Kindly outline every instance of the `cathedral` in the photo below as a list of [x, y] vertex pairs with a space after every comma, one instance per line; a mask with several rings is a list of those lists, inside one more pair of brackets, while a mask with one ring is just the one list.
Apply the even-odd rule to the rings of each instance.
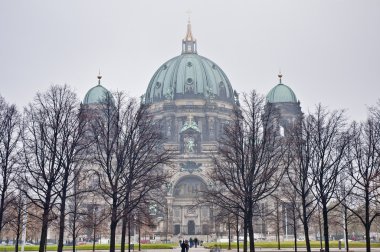
[[[234, 90], [225, 72], [215, 63], [209, 59], [198, 54], [197, 47], [197, 42], [192, 33], [190, 21], [187, 25], [187, 31], [182, 43], [182, 50], [181, 54], [163, 63], [153, 75], [148, 85], [146, 92], [142, 97], [142, 102], [150, 105], [150, 111], [155, 115], [155, 119], [162, 122], [166, 141], [165, 145], [176, 153], [172, 167], [175, 171], [167, 188], [166, 202], [168, 207], [166, 212], [154, 214], [157, 224], [155, 235], [161, 239], [175, 240], [184, 237], [196, 236], [204, 240], [215, 233], [215, 224], [211, 205], [197, 203], [198, 193], [211, 184], [207, 176], [207, 172], [213, 164], [211, 156], [217, 152], [217, 141], [223, 131], [223, 127], [227, 122], [232, 120], [233, 110], [239, 106], [238, 92]], [[267, 95], [267, 104], [278, 108], [281, 113], [280, 126], [284, 128], [302, 114], [300, 104], [291, 88], [282, 83], [281, 76], [279, 74], [279, 83], [271, 89]], [[104, 95], [108, 95], [109, 91], [101, 85], [99, 76], [99, 83], [87, 92], [83, 102], [86, 107], [97, 103]]]

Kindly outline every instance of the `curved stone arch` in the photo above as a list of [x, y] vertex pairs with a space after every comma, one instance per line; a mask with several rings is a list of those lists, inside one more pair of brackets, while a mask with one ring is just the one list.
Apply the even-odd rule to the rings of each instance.
[[174, 185], [172, 189], [172, 196], [177, 198], [189, 198], [196, 197], [198, 191], [203, 190], [207, 188], [207, 181], [203, 178], [199, 176], [195, 175], [186, 175], [178, 178], [173, 184]]

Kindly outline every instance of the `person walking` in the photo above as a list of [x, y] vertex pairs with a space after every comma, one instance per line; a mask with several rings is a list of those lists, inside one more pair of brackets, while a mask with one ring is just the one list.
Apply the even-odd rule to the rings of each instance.
[[187, 239], [185, 242], [185, 252], [188, 252], [189, 250], [189, 243]]
[[186, 252], [186, 246], [187, 248], [186, 243], [186, 241], [183, 241], [180, 246], [181, 248], [181, 252]]

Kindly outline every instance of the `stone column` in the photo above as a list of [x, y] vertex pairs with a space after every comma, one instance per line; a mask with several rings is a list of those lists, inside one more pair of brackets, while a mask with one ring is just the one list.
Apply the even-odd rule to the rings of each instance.
[[167, 227], [165, 231], [167, 230], [168, 234], [168, 237], [172, 237], [173, 231], [173, 203], [174, 197], [170, 196], [168, 196], [167, 198], [166, 196], [167, 202], [167, 216], [164, 217], [166, 218], [165, 222], [167, 226]]

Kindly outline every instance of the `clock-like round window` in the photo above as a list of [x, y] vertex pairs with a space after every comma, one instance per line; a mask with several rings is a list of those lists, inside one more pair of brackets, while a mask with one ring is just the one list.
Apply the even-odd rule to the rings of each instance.
[[187, 80], [186, 81], [188, 85], [194, 84], [193, 83], [193, 79], [191, 78], [187, 78]]

